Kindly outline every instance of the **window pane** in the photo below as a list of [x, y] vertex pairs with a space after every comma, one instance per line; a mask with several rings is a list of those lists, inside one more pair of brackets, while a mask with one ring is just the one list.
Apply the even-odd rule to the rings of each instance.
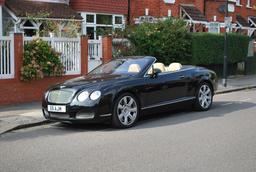
[[37, 35], [36, 34], [36, 30], [32, 29], [24, 29], [24, 35], [30, 37]]
[[87, 29], [87, 35], [89, 38], [90, 39], [94, 39], [94, 33], [95, 35], [94, 31], [94, 27], [89, 27], [85, 28]]
[[122, 21], [122, 17], [118, 16], [116, 16], [115, 19], [115, 24], [123, 24]]
[[113, 29], [111, 28], [113, 27], [97, 27], [96, 29], [97, 37], [100, 36], [104, 35], [108, 35], [111, 34]]
[[88, 14], [87, 16], [86, 14], [86, 22], [89, 23], [94, 23], [94, 15], [92, 15]]
[[98, 21], [95, 23], [100, 24], [112, 25], [112, 15], [105, 15], [97, 14], [96, 19], [97, 17], [96, 21]]

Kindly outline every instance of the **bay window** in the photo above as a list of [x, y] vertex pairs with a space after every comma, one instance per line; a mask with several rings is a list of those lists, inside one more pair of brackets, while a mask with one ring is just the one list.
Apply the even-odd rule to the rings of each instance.
[[108, 33], [114, 30], [120, 30], [124, 29], [125, 24], [124, 17], [123, 15], [106, 14], [88, 13], [83, 13], [82, 11], [81, 15], [84, 19], [83, 26], [83, 34], [85, 34], [89, 36], [89, 39], [97, 39], [99, 35], [100, 35], [104, 34], [101, 32], [106, 32]]

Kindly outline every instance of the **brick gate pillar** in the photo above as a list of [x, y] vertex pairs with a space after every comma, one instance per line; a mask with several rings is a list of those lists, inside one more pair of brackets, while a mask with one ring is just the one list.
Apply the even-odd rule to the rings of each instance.
[[104, 36], [102, 40], [103, 46], [103, 63], [105, 63], [111, 60], [112, 58], [112, 37], [110, 36]]
[[88, 72], [88, 37], [85, 35], [81, 35], [80, 40], [81, 42], [80, 43], [81, 47], [80, 45], [81, 51], [80, 51], [81, 53], [81, 75], [86, 75]]
[[20, 80], [21, 73], [21, 69], [23, 62], [23, 53], [24, 49], [23, 42], [23, 33], [14, 33], [14, 63], [15, 67], [14, 74], [15, 72], [14, 77], [16, 80]]

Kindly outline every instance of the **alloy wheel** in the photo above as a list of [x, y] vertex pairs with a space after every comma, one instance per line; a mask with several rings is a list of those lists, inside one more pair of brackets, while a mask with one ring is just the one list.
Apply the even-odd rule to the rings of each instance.
[[207, 85], [205, 84], [201, 86], [199, 90], [198, 97], [199, 103], [202, 108], [205, 109], [209, 108], [212, 102], [212, 91], [210, 87]]
[[125, 96], [119, 100], [117, 107], [117, 115], [119, 120], [123, 125], [128, 126], [134, 123], [137, 117], [138, 111], [138, 107], [136, 102], [133, 97], [129, 96]]

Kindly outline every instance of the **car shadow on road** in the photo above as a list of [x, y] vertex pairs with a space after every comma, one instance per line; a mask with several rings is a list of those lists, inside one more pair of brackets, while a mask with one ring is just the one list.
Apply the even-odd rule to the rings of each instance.
[[[177, 125], [183, 123], [199, 120], [206, 118], [214, 117], [219, 118], [228, 115], [232, 115], [232, 112], [245, 110], [256, 106], [256, 104], [251, 102], [227, 101], [217, 101], [219, 102], [214, 102], [211, 110], [203, 112], [193, 111], [191, 109], [181, 110], [177, 110], [163, 113], [155, 114], [144, 116], [139, 120], [137, 125], [134, 127], [125, 130], [131, 131], [143, 129], [160, 127], [172, 125]], [[91, 132], [113, 132], [124, 131], [124, 130], [112, 128], [110, 124], [78, 124], [74, 125], [58, 123], [54, 123], [49, 125], [37, 127], [29, 129], [26, 129], [22, 131], [15, 131], [11, 133], [6, 135], [0, 139], [0, 141], [10, 141], [22, 139], [31, 139], [39, 137], [53, 136], [71, 134], [77, 133], [82, 132], [80, 133]]]
[[208, 111], [200, 112], [202, 111], [194, 111], [190, 109], [181, 110], [177, 110], [165, 113], [158, 114], [154, 114], [142, 117], [142, 118], [138, 123], [138, 125], [134, 128], [130, 128], [133, 129], [140, 129], [158, 127], [169, 125], [177, 125], [177, 124], [189, 122], [206, 118], [215, 117], [222, 117], [228, 115], [232, 115], [232, 112], [245, 110], [256, 106], [256, 104], [251, 102], [229, 101], [219, 101], [213, 103], [212, 108]]

